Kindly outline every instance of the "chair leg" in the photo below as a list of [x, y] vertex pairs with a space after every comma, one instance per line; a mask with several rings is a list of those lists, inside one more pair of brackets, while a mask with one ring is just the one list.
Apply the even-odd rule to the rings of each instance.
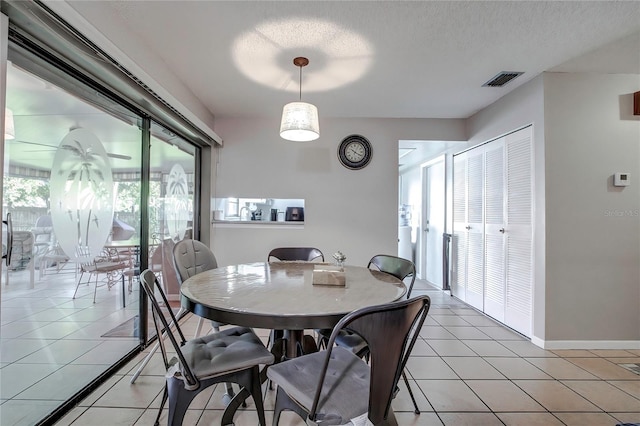
[[77, 292], [78, 289], [82, 279], [84, 272], [82, 272], [78, 280], [76, 288], [73, 295], [72, 299], [75, 299]]
[[250, 391], [255, 404], [258, 416], [260, 426], [266, 426], [266, 422], [262, 397], [262, 393], [259, 366], [254, 366], [251, 371], [251, 387]]
[[414, 406], [414, 413], [416, 414], [420, 414], [420, 410], [419, 409], [413, 393], [409, 382], [407, 378], [404, 369], [402, 372], [402, 376]]
[[203, 325], [204, 321], [204, 318], [200, 317], [199, 317], [194, 337], [195, 338], [199, 337], [202, 330]]
[[99, 274], [94, 274], [96, 275], [96, 279], [94, 291], [93, 303], [95, 304], [96, 302], [96, 298], [98, 283]]
[[234, 396], [227, 406], [223, 415], [221, 425], [233, 425], [233, 416], [240, 405], [246, 408], [246, 399], [250, 394], [256, 406], [260, 426], [266, 426], [266, 422], [264, 412], [263, 398], [260, 378], [261, 374], [259, 366], [254, 366], [249, 370], [245, 370], [232, 375], [230, 378], [240, 386], [240, 392]]
[[169, 405], [168, 426], [181, 426], [183, 423], [184, 417], [191, 402], [199, 392], [198, 390], [192, 391], [185, 389], [183, 380], [171, 377], [167, 379], [167, 389]]
[[276, 426], [278, 425], [281, 412], [285, 410], [289, 410], [294, 412], [299, 415], [302, 419], [306, 421], [309, 413], [301, 407], [294, 401], [290, 398], [288, 394], [280, 387], [278, 387], [276, 397], [272, 426]]
[[324, 336], [319, 333], [318, 332], [317, 342], [316, 340], [316, 345], [318, 349], [319, 350], [323, 349], [327, 349], [326, 346], [327, 341]]
[[[141, 364], [132, 376], [129, 383], [134, 384], [136, 380], [140, 375], [142, 371], [146, 366], [149, 362], [159, 347], [159, 343], [157, 341], [148, 354], [143, 360]], [[180, 318], [183, 313], [184, 313], [184, 309], [181, 307], [177, 313], [175, 318]], [[173, 327], [173, 322], [169, 323], [169, 327]], [[159, 338], [165, 338], [166, 332]]]
[[164, 407], [168, 398], [168, 389], [166, 385], [165, 385], [162, 399], [154, 425], [155, 426], [159, 426], [159, 421]]

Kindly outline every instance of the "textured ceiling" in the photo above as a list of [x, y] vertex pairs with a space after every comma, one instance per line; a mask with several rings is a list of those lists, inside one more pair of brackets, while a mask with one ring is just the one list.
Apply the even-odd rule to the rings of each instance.
[[[582, 1], [569, 2], [505, 1], [413, 1], [356, 2], [304, 1], [249, 2], [245, 1], [67, 1], [83, 18], [134, 60], [138, 61], [148, 74], [160, 81], [168, 75], [175, 77], [216, 117], [278, 116], [284, 104], [297, 99], [299, 71], [291, 62], [294, 56], [307, 56], [311, 62], [303, 71], [302, 99], [317, 104], [321, 117], [397, 117], [464, 118], [468, 117], [544, 71], [628, 73], [640, 74], [640, 2]], [[525, 73], [502, 88], [488, 88], [481, 85], [501, 71], [521, 71]], [[145, 65], [144, 58], [152, 56], [161, 59], [162, 67]]]

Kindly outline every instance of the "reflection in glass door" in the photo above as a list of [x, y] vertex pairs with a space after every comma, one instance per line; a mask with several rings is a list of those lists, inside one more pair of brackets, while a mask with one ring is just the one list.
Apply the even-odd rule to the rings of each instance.
[[172, 252], [174, 244], [185, 238], [193, 238], [197, 221], [194, 221], [195, 201], [194, 192], [197, 149], [179, 136], [155, 123], [151, 124], [150, 173], [149, 220], [150, 249], [149, 266], [156, 273], [170, 300], [179, 300], [179, 286], [172, 260]]
[[0, 424], [33, 424], [44, 418], [139, 345], [136, 327], [139, 305], [138, 288], [133, 283], [138, 255], [140, 227], [141, 117], [91, 90], [55, 69], [38, 67], [38, 75], [27, 70], [24, 54], [10, 49], [7, 69], [6, 116], [11, 134], [5, 137], [3, 173], [3, 212], [12, 214], [14, 236], [9, 267], [3, 268], [0, 292], [2, 320], [0, 332], [1, 377], [15, 377], [14, 386], [2, 386], [0, 397], [3, 401]]

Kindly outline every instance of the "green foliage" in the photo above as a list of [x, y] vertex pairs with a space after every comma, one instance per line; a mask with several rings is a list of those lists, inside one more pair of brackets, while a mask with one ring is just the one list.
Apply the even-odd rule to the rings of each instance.
[[5, 176], [4, 179], [3, 190], [4, 204], [10, 208], [25, 207], [49, 208], [49, 185], [47, 181], [37, 179], [33, 179]]

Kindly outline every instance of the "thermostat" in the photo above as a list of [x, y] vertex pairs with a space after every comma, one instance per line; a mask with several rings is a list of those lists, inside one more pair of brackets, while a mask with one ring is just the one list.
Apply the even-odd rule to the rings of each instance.
[[627, 186], [630, 184], [630, 177], [629, 173], [615, 173], [614, 176], [614, 180], [613, 184], [618, 187]]

